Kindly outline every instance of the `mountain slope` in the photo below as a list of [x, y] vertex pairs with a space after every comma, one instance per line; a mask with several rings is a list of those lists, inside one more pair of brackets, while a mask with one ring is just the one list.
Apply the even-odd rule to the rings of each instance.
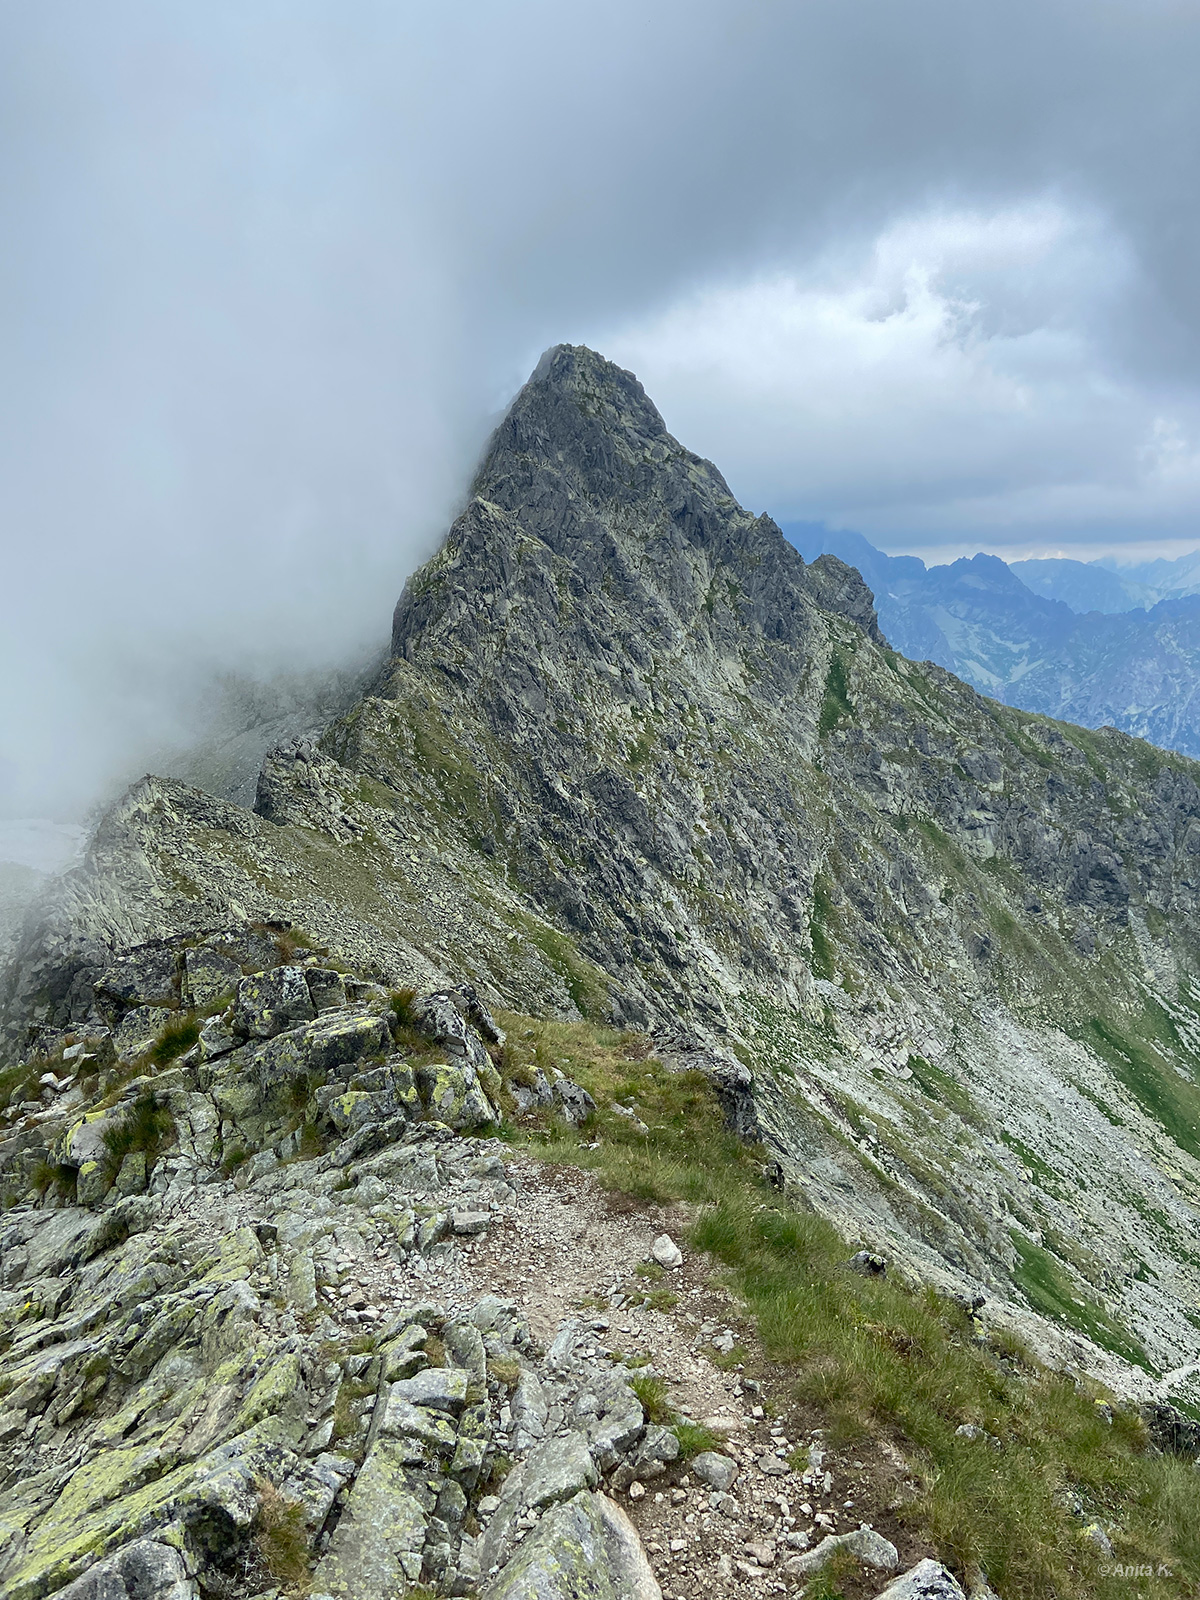
[[247, 919], [287, 918], [392, 980], [432, 986], [469, 977], [487, 998], [521, 1009], [613, 1019], [687, 1041], [765, 1140], [790, 1190], [916, 1277], [968, 1295], [983, 1293], [1055, 1358], [1081, 1363], [1131, 1393], [1197, 1361], [1200, 1261], [1190, 1250], [1200, 1199], [1200, 1008], [1194, 987], [1200, 876], [1200, 768], [1112, 731], [1090, 733], [990, 702], [940, 668], [914, 665], [886, 646], [859, 574], [830, 556], [807, 565], [774, 524], [739, 508], [717, 470], [675, 442], [635, 379], [583, 348], [549, 351], [502, 423], [443, 550], [409, 582], [395, 614], [392, 662], [374, 690], [314, 746], [289, 747], [266, 761], [253, 814], [166, 780], [144, 779], [115, 811], [6, 979], [11, 1036], [43, 1042], [96, 1025], [95, 982], [116, 948]]
[[888, 557], [859, 535], [795, 523], [788, 535], [809, 558], [827, 550], [858, 568], [873, 590], [884, 634], [904, 655], [936, 661], [983, 691], [1022, 708], [1094, 727], [1111, 726], [1187, 754], [1200, 756], [1200, 596], [1184, 593], [1136, 610], [1134, 598], [1115, 606], [1105, 568], [1083, 567], [1092, 591], [1103, 590], [1096, 610], [1078, 616], [1064, 600], [1081, 600], [1080, 585], [1072, 581], [1059, 598], [1053, 583], [1032, 575], [1036, 594], [1022, 580], [1032, 568], [1083, 566], [1078, 563], [1007, 563], [985, 554], [928, 569], [915, 557]]

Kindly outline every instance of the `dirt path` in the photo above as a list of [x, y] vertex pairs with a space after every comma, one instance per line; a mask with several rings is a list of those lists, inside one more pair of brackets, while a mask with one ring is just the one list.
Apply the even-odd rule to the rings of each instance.
[[[592, 1336], [582, 1355], [606, 1366], [613, 1357], [650, 1357], [677, 1415], [721, 1433], [738, 1470], [729, 1495], [717, 1498], [682, 1465], [619, 1496], [637, 1525], [667, 1600], [692, 1600], [711, 1586], [736, 1600], [770, 1594], [801, 1593], [805, 1580], [786, 1572], [786, 1561], [830, 1532], [847, 1532], [867, 1522], [898, 1547], [903, 1568], [933, 1552], [897, 1520], [898, 1502], [912, 1493], [903, 1459], [885, 1440], [865, 1439], [848, 1449], [827, 1449], [816, 1418], [794, 1405], [786, 1371], [765, 1360], [751, 1326], [740, 1316], [712, 1261], [684, 1250], [683, 1265], [653, 1282], [637, 1274], [658, 1234], [682, 1238], [690, 1219], [684, 1209], [645, 1205], [603, 1192], [589, 1173], [509, 1155], [505, 1164], [517, 1197], [495, 1209], [487, 1232], [477, 1239], [451, 1239], [424, 1258], [413, 1256], [403, 1265], [381, 1265], [374, 1295], [382, 1303], [427, 1299], [458, 1311], [488, 1292], [516, 1299], [536, 1339], [548, 1346], [566, 1317], [579, 1317]], [[876, 1595], [888, 1574], [874, 1572], [841, 1584], [849, 1600]], [[650, 1290], [668, 1291], [677, 1303], [659, 1310], [641, 1302]]]

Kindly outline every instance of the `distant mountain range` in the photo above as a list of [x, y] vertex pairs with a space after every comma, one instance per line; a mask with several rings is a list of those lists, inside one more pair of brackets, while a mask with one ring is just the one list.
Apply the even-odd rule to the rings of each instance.
[[880, 625], [893, 647], [909, 657], [932, 660], [957, 674], [982, 692], [1016, 706], [1091, 727], [1111, 726], [1193, 756], [1200, 756], [1200, 552], [1128, 568], [1063, 559], [1008, 563], [986, 553], [931, 568], [914, 556], [887, 556], [859, 534], [803, 523], [783, 524], [785, 534], [808, 561], [828, 551], [857, 568], [874, 591]]

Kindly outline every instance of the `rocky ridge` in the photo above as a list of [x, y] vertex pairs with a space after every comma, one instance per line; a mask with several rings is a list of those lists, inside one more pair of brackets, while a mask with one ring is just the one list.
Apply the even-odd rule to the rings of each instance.
[[[1017, 1327], [1047, 1360], [1154, 1405], [1196, 1394], [1200, 1263], [1191, 1251], [1200, 1181], [1200, 1009], [1195, 988], [1200, 796], [1194, 764], [1111, 732], [1092, 734], [987, 701], [948, 674], [891, 652], [859, 575], [830, 556], [807, 566], [771, 522], [740, 509], [717, 471], [674, 441], [634, 378], [583, 349], [549, 351], [500, 428], [444, 549], [410, 582], [396, 612], [391, 662], [371, 693], [319, 739], [289, 742], [264, 761], [253, 812], [166, 778], [143, 778], [102, 823], [85, 859], [31, 919], [3, 985], [11, 1084], [2, 1159], [12, 1178], [16, 1321], [54, 1308], [24, 1296], [34, 1236], [67, 1216], [129, 1216], [169, 1195], [281, 1193], [299, 1174], [305, 1213], [339, 1206], [336, 1169], [376, 1198], [371, 1247], [426, 1260], [455, 1209], [396, 1204], [422, 1160], [492, 1160], [460, 1136], [498, 1116], [498, 1096], [545, 1098], [568, 1120], [586, 1107], [558, 1082], [501, 1084], [494, 1075], [494, 1008], [650, 1028], [663, 1061], [712, 1085], [741, 1136], [765, 1143], [774, 1180], [793, 1204], [814, 1207], [896, 1275], [960, 1298], [992, 1326]], [[577, 1538], [623, 1549], [603, 1506], [591, 1501]], [[342, 956], [348, 974], [307, 958], [295, 928]], [[47, 1508], [37, 1502], [12, 1538], [23, 1553]], [[140, 1505], [137, 1475], [99, 1500]], [[457, 1194], [449, 1166], [424, 1186]], [[59, 1184], [75, 1206], [46, 1209]]]
[[[276, 1594], [298, 1582], [330, 1600], [389, 1600], [415, 1586], [496, 1600], [539, 1594], [658, 1600], [657, 1566], [679, 1593], [710, 1570], [731, 1595], [756, 1594], [773, 1571], [786, 1578], [813, 1572], [848, 1543], [870, 1571], [895, 1570], [899, 1553], [881, 1534], [834, 1533], [838, 1511], [816, 1511], [823, 1451], [814, 1443], [804, 1477], [782, 1460], [782, 1428], [754, 1446], [753, 1385], [676, 1351], [672, 1360], [707, 1405], [724, 1446], [684, 1461], [678, 1431], [648, 1419], [641, 1397], [661, 1381], [649, 1357], [633, 1353], [657, 1320], [634, 1270], [643, 1260], [680, 1268], [683, 1255], [666, 1234], [596, 1227], [596, 1199], [570, 1209], [568, 1228], [603, 1240], [582, 1271], [611, 1314], [562, 1316], [565, 1279], [539, 1291], [497, 1236], [561, 1243], [563, 1197], [487, 1132], [501, 1121], [503, 1032], [473, 991], [389, 994], [298, 946], [294, 929], [232, 928], [129, 950], [95, 985], [114, 1026], [59, 1047], [0, 1152], [9, 1192], [41, 1197], [10, 1210], [0, 1230], [1, 1434], [7, 1447], [0, 1535], [0, 1592], [9, 1600], [172, 1600]], [[562, 1076], [532, 1090], [571, 1118], [588, 1114], [590, 1097]], [[644, 1512], [653, 1566], [635, 1524], [614, 1497]], [[525, 1279], [510, 1297], [493, 1291], [514, 1270]], [[624, 1358], [610, 1343], [623, 1332], [635, 1338]], [[716, 1326], [697, 1319], [697, 1344]], [[651, 1536], [677, 1515], [664, 1543]]]

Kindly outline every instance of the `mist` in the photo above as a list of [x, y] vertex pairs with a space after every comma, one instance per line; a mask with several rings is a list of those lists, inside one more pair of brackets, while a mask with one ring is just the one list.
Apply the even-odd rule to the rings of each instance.
[[1200, 535], [1197, 10], [1168, 0], [1092, 4], [808, 3], [508, 4], [146, 3], [0, 0], [0, 816], [77, 821], [147, 767], [175, 762], [249, 694], [288, 699], [329, 673], [362, 673], [384, 648], [391, 609], [407, 574], [438, 545], [502, 407], [548, 343], [581, 338], [635, 368], [683, 441], [714, 457], [751, 508], [857, 526], [892, 548], [989, 541], [1114, 547]]

